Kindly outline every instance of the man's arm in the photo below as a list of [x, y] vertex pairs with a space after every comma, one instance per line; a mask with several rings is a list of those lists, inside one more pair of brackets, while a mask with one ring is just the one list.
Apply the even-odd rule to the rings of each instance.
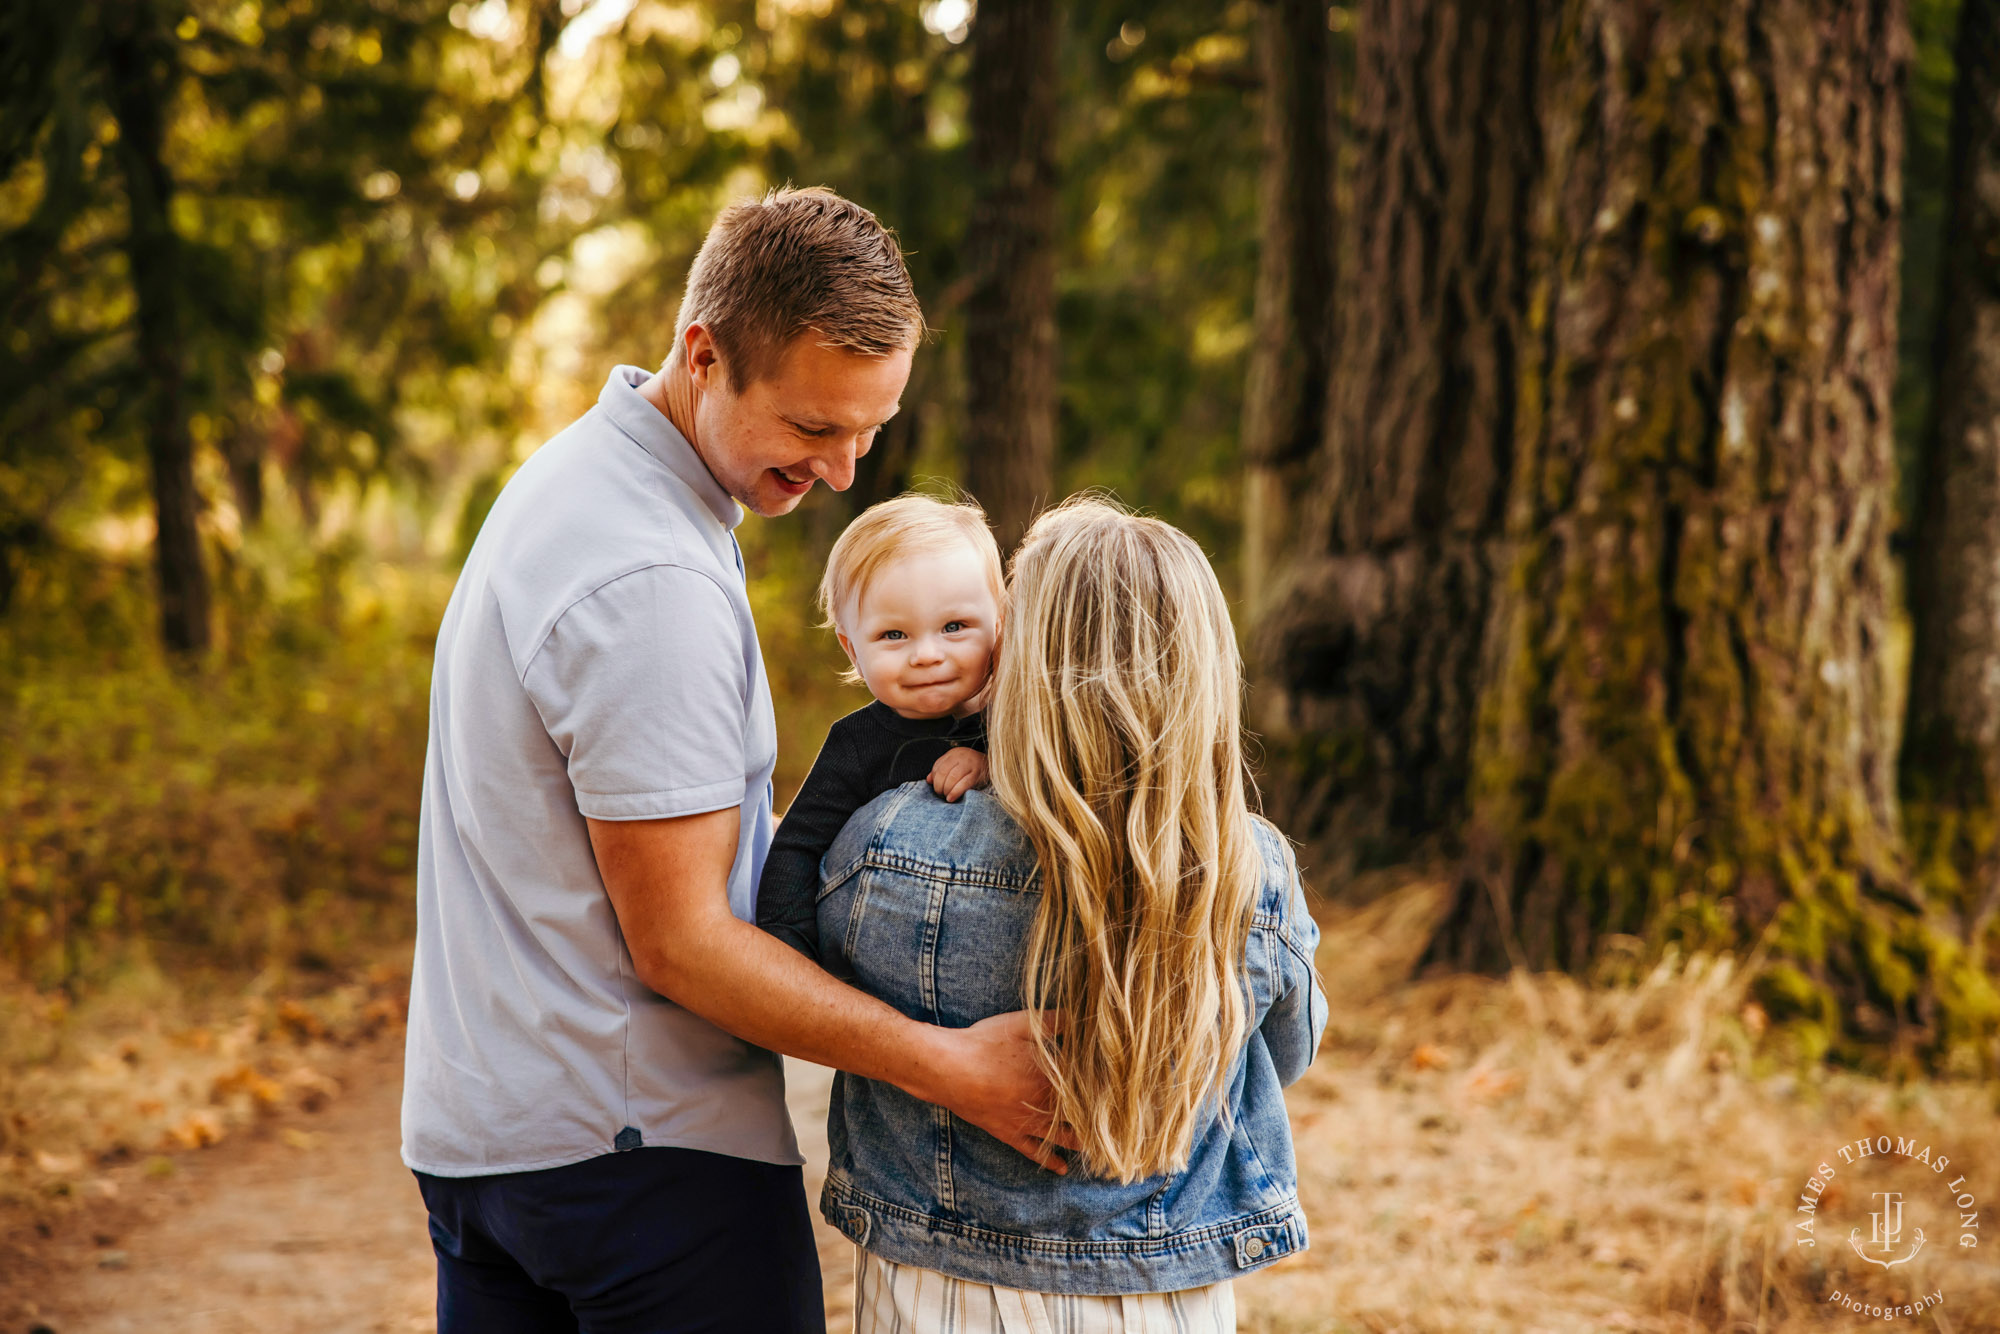
[[962, 1030], [923, 1024], [834, 979], [778, 940], [732, 915], [726, 887], [738, 844], [739, 807], [702, 814], [662, 820], [588, 821], [595, 857], [640, 979], [652, 989], [745, 1041], [891, 1084], [954, 1113], [1055, 1172], [1067, 1170], [1050, 1145], [1074, 1146], [1070, 1136], [1050, 1133], [1047, 1085], [1033, 1058], [1027, 1014], [998, 1015]]

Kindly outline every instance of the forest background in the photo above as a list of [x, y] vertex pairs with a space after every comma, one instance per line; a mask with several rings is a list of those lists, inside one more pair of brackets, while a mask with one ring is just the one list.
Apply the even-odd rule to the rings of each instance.
[[[855, 487], [741, 531], [781, 724], [781, 806], [833, 718], [859, 703], [810, 607], [823, 552], [857, 509], [911, 485], [964, 484], [1011, 542], [1037, 503], [1094, 485], [1188, 529], [1215, 559], [1245, 642], [1265, 806], [1298, 841], [1327, 912], [1390, 910], [1419, 882], [1430, 905], [1400, 979], [1560, 970], [1611, 996], [1695, 960], [1735, 960], [1723, 1021], [1749, 1074], [1847, 1069], [1898, 1087], [1991, 1081], [2000, 993], [2000, 6], [1981, 0], [1818, 6], [1794, 0], [1550, 0], [1497, 7], [1460, 0], [864, 3], [860, 0], [318, 0], [113, 4], [20, 0], [0, 26], [0, 1072], [56, 1068], [139, 1008], [166, 1016], [256, 997], [329, 995], [407, 950], [430, 646], [455, 569], [512, 468], [591, 403], [611, 365], [664, 357], [686, 267], [718, 206], [779, 184], [825, 184], [873, 208], [899, 233], [936, 336]], [[27, 1163], [38, 1133], [23, 1109], [0, 1121], [0, 1158]]]

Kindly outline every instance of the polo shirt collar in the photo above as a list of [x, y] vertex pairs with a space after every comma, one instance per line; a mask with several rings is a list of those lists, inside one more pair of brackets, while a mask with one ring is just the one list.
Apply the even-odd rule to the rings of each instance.
[[653, 373], [631, 364], [614, 367], [600, 395], [599, 404], [613, 424], [681, 479], [725, 528], [734, 529], [743, 520], [743, 510], [712, 475], [686, 438], [660, 410], [638, 392]]

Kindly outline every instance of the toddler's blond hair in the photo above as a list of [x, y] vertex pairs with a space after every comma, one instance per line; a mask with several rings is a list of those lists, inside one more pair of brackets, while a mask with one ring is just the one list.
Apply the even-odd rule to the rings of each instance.
[[[967, 542], [982, 562], [998, 608], [1005, 608], [1005, 585], [999, 549], [982, 508], [967, 496], [945, 500], [919, 493], [907, 493], [867, 508], [849, 524], [834, 544], [817, 592], [823, 628], [840, 629], [840, 611], [858, 598], [875, 574], [895, 559], [955, 541]], [[862, 679], [851, 663], [840, 679], [851, 685]]]

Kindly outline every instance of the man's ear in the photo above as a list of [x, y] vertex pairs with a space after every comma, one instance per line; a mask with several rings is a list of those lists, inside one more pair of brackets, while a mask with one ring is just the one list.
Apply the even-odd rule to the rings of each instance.
[[689, 325], [683, 336], [681, 349], [691, 381], [703, 391], [719, 390], [725, 386], [727, 378], [721, 362], [719, 349], [712, 334], [701, 322], [695, 321]]

